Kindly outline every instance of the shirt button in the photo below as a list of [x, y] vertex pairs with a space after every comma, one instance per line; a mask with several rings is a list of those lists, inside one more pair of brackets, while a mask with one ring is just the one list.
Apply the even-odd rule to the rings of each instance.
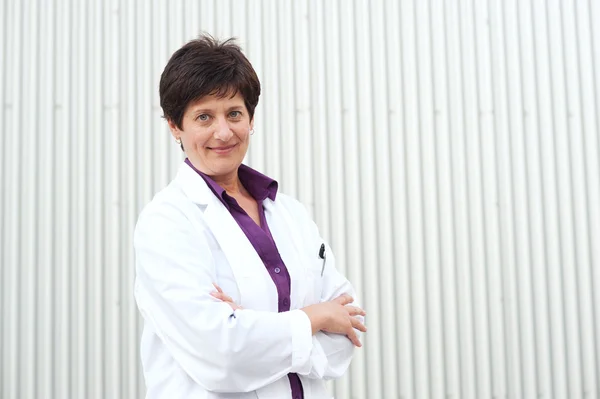
[[279, 274], [281, 270], [279, 267], [276, 267], [274, 270], [275, 273]]
[[289, 304], [289, 301], [286, 297], [283, 301], [283, 305], [286, 306], [290, 305]]

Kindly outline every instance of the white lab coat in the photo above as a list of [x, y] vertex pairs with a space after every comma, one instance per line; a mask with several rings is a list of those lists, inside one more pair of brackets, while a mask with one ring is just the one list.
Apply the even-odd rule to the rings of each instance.
[[[197, 173], [183, 162], [175, 179], [152, 200], [140, 214], [134, 236], [136, 263], [135, 297], [145, 323], [141, 344], [141, 356], [147, 388], [147, 398], [244, 398], [277, 399], [292, 398], [287, 373], [298, 373], [302, 382], [306, 399], [327, 399], [331, 397], [326, 391], [324, 380], [340, 377], [348, 368], [355, 349], [346, 336], [320, 332], [313, 336], [309, 319], [300, 308], [336, 297], [345, 292], [355, 296], [352, 286], [336, 269], [332, 251], [326, 246], [326, 266], [321, 277], [323, 261], [317, 256], [323, 240], [302, 204], [279, 192], [275, 201], [264, 200], [266, 218], [280, 254], [289, 272], [291, 280], [291, 304], [289, 312], [278, 313], [278, 297], [276, 288], [262, 261], [229, 212]], [[233, 312], [229, 305], [210, 296], [214, 281], [244, 309]]]

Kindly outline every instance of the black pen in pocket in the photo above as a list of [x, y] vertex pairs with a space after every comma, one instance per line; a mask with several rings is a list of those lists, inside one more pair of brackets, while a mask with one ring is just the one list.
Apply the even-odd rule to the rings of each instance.
[[324, 260], [323, 261], [321, 274], [321, 278], [323, 275], [326, 262], [325, 245], [326, 244], [322, 243], [319, 252], [319, 257]]

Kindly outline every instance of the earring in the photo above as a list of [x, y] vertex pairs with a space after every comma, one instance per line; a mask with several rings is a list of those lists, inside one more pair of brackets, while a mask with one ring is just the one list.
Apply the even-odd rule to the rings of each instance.
[[177, 137], [176, 142], [178, 145], [181, 145], [181, 140], [182, 139], [178, 138]]
[[253, 130], [255, 129], [251, 129], [250, 131], [250, 135], [253, 135], [255, 131]]

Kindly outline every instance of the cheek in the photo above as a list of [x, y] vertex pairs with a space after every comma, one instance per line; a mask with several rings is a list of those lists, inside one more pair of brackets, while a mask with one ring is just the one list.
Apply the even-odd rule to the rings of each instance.
[[211, 137], [211, 135], [202, 129], [203, 130], [197, 130], [192, 132], [192, 137], [195, 143], [195, 144], [198, 148], [202, 148], [206, 146], [209, 141]]
[[242, 131], [238, 131], [236, 134], [241, 142], [246, 143], [248, 143], [250, 139], [250, 137], [249, 130], [240, 130]]

